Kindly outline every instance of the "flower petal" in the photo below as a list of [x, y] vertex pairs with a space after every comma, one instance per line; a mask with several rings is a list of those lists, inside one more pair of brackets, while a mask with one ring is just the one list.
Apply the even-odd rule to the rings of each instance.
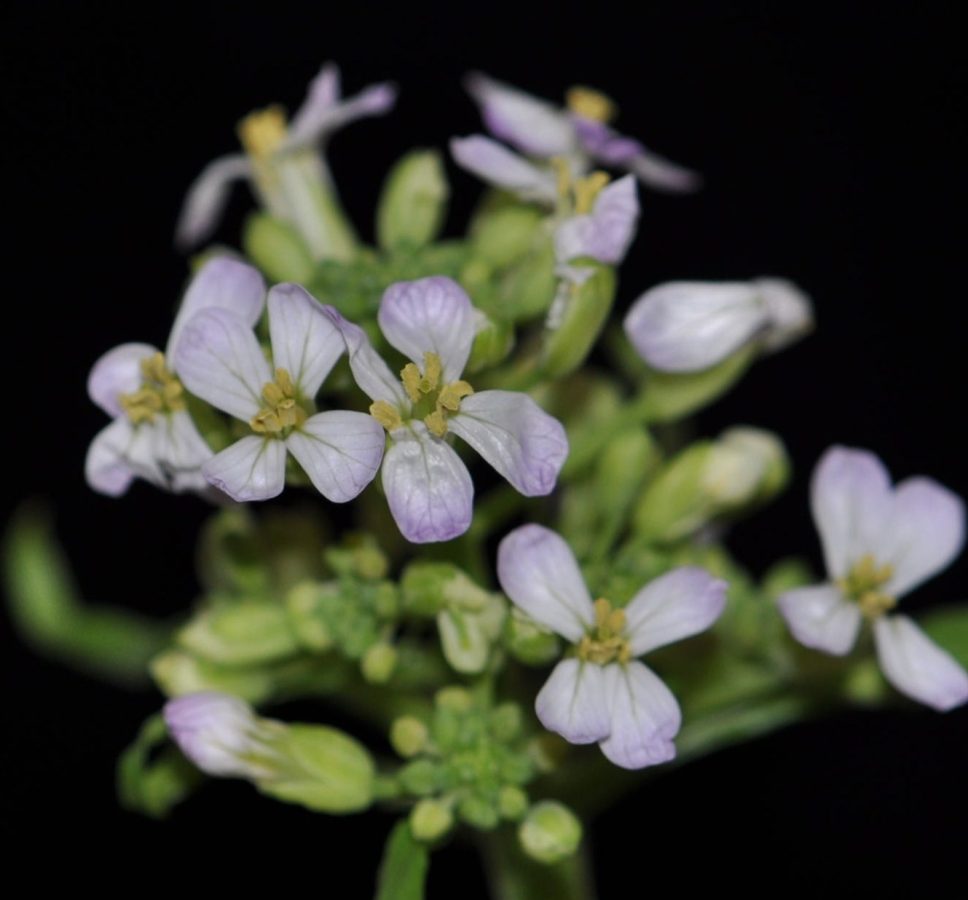
[[596, 742], [609, 735], [609, 707], [604, 670], [594, 663], [584, 663], [576, 658], [567, 658], [559, 662], [537, 696], [535, 703], [536, 714], [544, 727], [559, 734], [571, 743], [584, 744]]
[[776, 278], [758, 278], [753, 283], [763, 299], [770, 324], [762, 337], [762, 342], [765, 349], [774, 352], [787, 346], [811, 331], [814, 325], [813, 305], [809, 297], [789, 280]]
[[498, 548], [497, 573], [501, 587], [510, 600], [536, 620], [574, 643], [578, 643], [594, 622], [594, 612], [590, 595], [571, 549], [558, 534], [540, 525], [528, 524], [515, 529], [503, 538]]
[[265, 500], [279, 495], [285, 487], [285, 472], [286, 450], [284, 442], [276, 439], [250, 435], [241, 439], [216, 455], [202, 466], [202, 472], [208, 482], [235, 500], [241, 502]]
[[710, 627], [719, 617], [725, 607], [727, 583], [712, 576], [702, 568], [690, 566], [675, 569], [653, 580], [639, 591], [625, 608], [626, 632], [630, 639], [632, 655], [639, 656], [651, 650], [699, 633]]
[[639, 211], [635, 179], [631, 176], [626, 176], [604, 187], [596, 200], [591, 214], [571, 217], [560, 224], [555, 233], [556, 258], [562, 264], [579, 257], [590, 257], [604, 263], [614, 264], [622, 261], [635, 234]]
[[527, 496], [545, 496], [553, 490], [569, 449], [566, 433], [560, 422], [540, 408], [531, 397], [523, 393], [499, 390], [490, 390], [472, 394], [461, 401], [459, 413], [448, 420], [448, 428], [469, 444], [521, 493]]
[[125, 459], [125, 451], [130, 443], [132, 435], [132, 427], [126, 418], [117, 418], [98, 433], [90, 444], [85, 461], [85, 476], [89, 486], [97, 492], [114, 497], [121, 496], [127, 491], [136, 474]]
[[156, 445], [161, 464], [175, 492], [190, 490], [204, 490], [208, 485], [201, 472], [201, 466], [215, 455], [198, 431], [187, 410], [179, 410], [167, 416], [160, 417], [153, 425], [157, 432]]
[[610, 703], [610, 736], [600, 743], [600, 749], [609, 760], [623, 768], [636, 769], [669, 761], [675, 757], [676, 750], [673, 740], [681, 726], [681, 714], [677, 701], [663, 681], [641, 662], [633, 661], [624, 666], [613, 663], [605, 668], [605, 672]]
[[557, 196], [555, 176], [550, 170], [539, 168], [497, 142], [480, 135], [473, 135], [462, 138], [453, 138], [450, 143], [451, 154], [457, 164], [490, 184], [513, 192], [523, 200], [553, 205]]
[[261, 409], [261, 389], [273, 378], [269, 365], [249, 324], [243, 319], [223, 309], [209, 308], [195, 315], [184, 325], [176, 352], [175, 367], [184, 384], [192, 393], [216, 407], [244, 421], [251, 419]]
[[768, 324], [767, 313], [757, 292], [749, 283], [671, 282], [650, 289], [635, 301], [624, 321], [625, 332], [632, 344], [647, 363], [659, 370], [673, 372], [689, 372], [707, 369], [737, 351]]
[[297, 430], [292, 432], [286, 441], [287, 447], [320, 492], [330, 501], [340, 503], [353, 499], [374, 479], [382, 460], [386, 439], [383, 427], [369, 415], [357, 412], [335, 410], [317, 414], [311, 417]]
[[218, 158], [206, 166], [189, 188], [180, 213], [176, 229], [176, 242], [179, 247], [186, 249], [199, 243], [211, 234], [217, 225], [227, 201], [232, 182], [251, 176], [251, 168], [247, 158], [239, 153]]
[[802, 644], [813, 649], [838, 656], [847, 654], [854, 646], [861, 623], [861, 613], [858, 605], [845, 599], [839, 589], [830, 583], [795, 589], [784, 593], [777, 599], [778, 607], [793, 637]]
[[930, 639], [912, 620], [905, 616], [895, 615], [879, 618], [873, 627], [878, 658], [885, 677], [900, 692], [939, 711], [947, 711], [964, 703], [968, 698], [968, 674], [954, 658]]
[[412, 281], [398, 282], [389, 286], [382, 297], [378, 315], [379, 326], [390, 344], [422, 368], [425, 352], [434, 352], [440, 357], [443, 367], [443, 378], [445, 383], [456, 380], [462, 372], [469, 356], [476, 332], [476, 318], [474, 308], [465, 291], [453, 280], [444, 276], [432, 276]]
[[268, 305], [270, 336], [274, 367], [286, 369], [303, 395], [313, 399], [345, 348], [345, 341], [337, 328], [323, 312], [321, 305], [299, 284], [285, 283], [274, 286], [269, 292]]
[[391, 371], [386, 363], [374, 349], [363, 329], [347, 320], [333, 306], [323, 306], [322, 310], [342, 335], [347, 351], [349, 364], [355, 381], [362, 391], [374, 401], [382, 400], [390, 402], [402, 409], [409, 409], [409, 401], [399, 379]]
[[886, 562], [881, 557], [885, 548], [881, 536], [891, 514], [893, 501], [889, 474], [879, 459], [870, 452], [834, 445], [824, 453], [814, 472], [811, 483], [811, 509], [821, 540], [828, 573], [834, 579], [845, 577], [851, 566], [864, 556], [870, 554], [880, 564]]
[[112, 418], [124, 415], [119, 399], [119, 395], [136, 392], [142, 385], [141, 361], [159, 352], [154, 346], [143, 343], [127, 343], [115, 347], [103, 354], [95, 363], [88, 377], [87, 388], [90, 398]]
[[445, 541], [464, 533], [470, 526], [473, 510], [473, 485], [468, 471], [455, 452], [446, 442], [431, 436], [422, 423], [416, 422], [409, 428], [397, 429], [392, 435], [392, 442], [384, 457], [382, 473], [382, 482], [392, 515], [405, 539], [415, 543]]

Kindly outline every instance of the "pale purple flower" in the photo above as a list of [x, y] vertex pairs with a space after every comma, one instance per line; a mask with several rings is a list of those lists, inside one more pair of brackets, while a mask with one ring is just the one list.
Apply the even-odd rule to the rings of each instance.
[[870, 452], [836, 446], [825, 452], [814, 473], [811, 486], [811, 508], [821, 539], [829, 580], [824, 584], [792, 590], [779, 597], [779, 608], [793, 636], [806, 646], [835, 655], [846, 655], [854, 645], [863, 618], [871, 620], [878, 658], [885, 677], [899, 691], [942, 712], [968, 701], [968, 673], [946, 652], [939, 647], [906, 615], [887, 615], [904, 595], [951, 563], [963, 547], [965, 534], [965, 506], [960, 498], [928, 477], [911, 477], [892, 487], [890, 476], [880, 460]]
[[207, 262], [190, 283], [174, 323], [165, 352], [145, 343], [125, 343], [107, 352], [93, 365], [88, 381], [89, 397], [114, 420], [94, 438], [87, 455], [84, 473], [92, 489], [114, 497], [123, 494], [136, 476], [174, 492], [207, 490], [208, 485], [201, 473], [201, 467], [213, 454], [190, 417], [174, 356], [188, 319], [205, 309], [229, 311], [251, 327], [260, 315], [265, 287], [262, 277], [253, 267], [223, 256]]
[[502, 540], [498, 550], [497, 575], [507, 597], [537, 622], [572, 643], [575, 652], [560, 661], [539, 693], [534, 707], [541, 724], [575, 744], [598, 743], [605, 756], [620, 767], [635, 769], [667, 761], [675, 757], [674, 739], [681, 725], [680, 707], [666, 685], [638, 657], [652, 650], [707, 630], [717, 619], [725, 606], [727, 584], [697, 567], [676, 568], [645, 585], [624, 608], [614, 607], [603, 597], [593, 603], [573, 553], [565, 541], [553, 531], [533, 523], [514, 530]]
[[466, 292], [450, 278], [437, 276], [391, 285], [384, 294], [377, 317], [386, 341], [411, 360], [397, 378], [371, 345], [364, 332], [331, 309], [327, 310], [345, 337], [351, 370], [358, 385], [374, 401], [369, 412], [389, 433], [390, 445], [383, 460], [382, 479], [390, 510], [404, 537], [416, 543], [448, 540], [466, 531], [472, 519], [473, 485], [466, 467], [445, 438], [449, 431], [468, 443], [524, 496], [539, 496], [551, 493], [569, 449], [562, 424], [546, 413], [526, 394], [500, 390], [476, 391], [460, 377], [469, 357], [476, 330], [476, 313]]
[[188, 388], [199, 397], [249, 425], [251, 433], [211, 458], [202, 466], [202, 474], [213, 485], [237, 501], [265, 500], [278, 495], [284, 489], [287, 453], [292, 454], [317, 489], [332, 502], [345, 502], [357, 496], [376, 475], [384, 447], [383, 430], [365, 413], [337, 410], [315, 413], [314, 397], [344, 349], [342, 337], [318, 304], [301, 286], [287, 283], [273, 286], [267, 299], [272, 365], [266, 358], [248, 321], [223, 309], [208, 309], [192, 317], [186, 324], [176, 354], [178, 370]]
[[767, 351], [779, 350], [808, 332], [813, 326], [812, 305], [808, 297], [793, 284], [782, 279], [761, 278], [748, 282], [669, 282], [648, 290], [633, 303], [624, 321], [626, 335], [641, 357], [656, 370], [671, 372], [692, 372], [710, 368], [754, 341]]

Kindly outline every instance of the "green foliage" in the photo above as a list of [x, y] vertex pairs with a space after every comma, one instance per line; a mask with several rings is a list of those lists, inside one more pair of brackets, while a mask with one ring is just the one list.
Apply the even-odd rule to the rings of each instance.
[[387, 841], [379, 871], [375, 900], [423, 900], [427, 873], [429, 866], [429, 852], [426, 846], [414, 839], [409, 823], [404, 820], [397, 823], [391, 831]]

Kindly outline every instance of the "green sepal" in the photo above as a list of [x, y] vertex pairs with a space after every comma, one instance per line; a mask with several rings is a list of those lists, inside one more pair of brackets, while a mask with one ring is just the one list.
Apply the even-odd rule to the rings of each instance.
[[473, 223], [470, 236], [472, 258], [483, 262], [495, 269], [504, 269], [518, 262], [529, 253], [545, 216], [536, 208], [519, 205], [508, 205], [482, 214], [476, 217]]
[[303, 239], [292, 226], [265, 213], [257, 212], [248, 216], [243, 229], [242, 242], [246, 254], [253, 263], [264, 272], [271, 282], [296, 282], [302, 284], [309, 282], [315, 270], [315, 262]]
[[239, 602], [204, 611], [198, 615], [177, 634], [179, 644], [204, 659], [224, 665], [247, 666], [272, 662], [295, 655], [300, 647], [289, 620], [289, 615], [283, 606], [273, 603], [243, 600]]
[[375, 900], [423, 900], [430, 855], [428, 847], [414, 839], [409, 824], [406, 820], [401, 820], [392, 829], [386, 843], [383, 858], [380, 865]]
[[438, 234], [444, 219], [449, 195], [449, 189], [439, 152], [431, 150], [414, 150], [403, 156], [392, 168], [385, 181], [377, 209], [376, 230], [378, 244], [382, 249], [407, 248], [417, 249], [430, 243]]
[[555, 258], [553, 248], [550, 243], [530, 253], [516, 264], [498, 275], [496, 290], [485, 298], [481, 296], [479, 304], [484, 311], [500, 320], [512, 323], [524, 322], [535, 319], [547, 311], [554, 299], [558, 281], [555, 271]]

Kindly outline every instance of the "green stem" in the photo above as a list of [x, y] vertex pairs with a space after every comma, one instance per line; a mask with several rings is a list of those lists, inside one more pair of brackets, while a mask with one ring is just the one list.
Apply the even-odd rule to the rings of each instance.
[[481, 845], [491, 900], [538, 900], [544, 898], [559, 900], [595, 900], [596, 895], [591, 858], [587, 843], [583, 843], [573, 856], [557, 864], [547, 865], [536, 862], [525, 855], [517, 843], [513, 832], [508, 829], [486, 835]]

